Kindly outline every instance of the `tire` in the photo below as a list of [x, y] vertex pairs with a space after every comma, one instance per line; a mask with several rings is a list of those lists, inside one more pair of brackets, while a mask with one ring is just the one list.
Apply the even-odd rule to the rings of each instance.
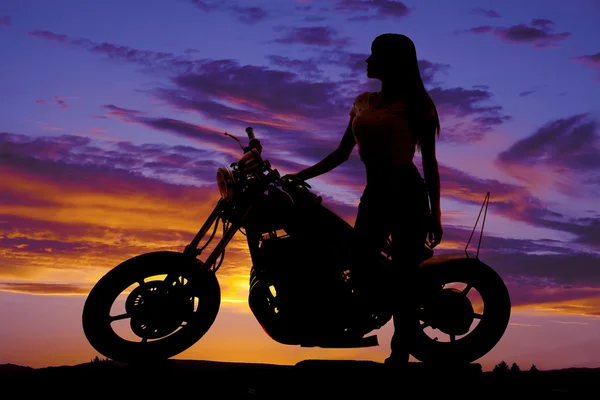
[[[124, 261], [101, 278], [89, 293], [83, 309], [82, 322], [85, 335], [89, 342], [98, 352], [112, 360], [127, 363], [158, 361], [164, 360], [176, 355], [190, 347], [200, 339], [209, 330], [217, 316], [220, 305], [220, 287], [214, 272], [203, 270], [200, 260], [177, 252], [163, 251], [143, 254]], [[147, 277], [172, 274], [186, 279], [186, 284], [182, 285], [184, 292], [179, 298], [184, 299], [183, 308], [190, 306], [190, 310], [185, 317], [186, 324], [173, 333], [153, 341], [135, 342], [125, 339], [116, 334], [111, 326], [110, 313], [112, 305], [122, 291]], [[194, 298], [198, 299], [198, 308], [193, 310]], [[172, 309], [177, 314], [182, 307]], [[165, 286], [170, 293], [175, 291]]]
[[[450, 282], [462, 282], [470, 285], [479, 292], [484, 304], [484, 311], [478, 325], [469, 333], [453, 342], [444, 342], [436, 341], [428, 336], [422, 328], [415, 331], [410, 353], [418, 360], [425, 363], [446, 364], [461, 364], [470, 363], [480, 358], [489, 352], [499, 341], [503, 335], [508, 325], [511, 311], [511, 305], [509, 293], [505, 284], [499, 275], [489, 266], [477, 259], [461, 258], [454, 258], [446, 260], [428, 263], [420, 268], [420, 282], [429, 288], [438, 287]], [[426, 298], [421, 300], [421, 304], [428, 302]], [[431, 295], [434, 291], [424, 291]]]

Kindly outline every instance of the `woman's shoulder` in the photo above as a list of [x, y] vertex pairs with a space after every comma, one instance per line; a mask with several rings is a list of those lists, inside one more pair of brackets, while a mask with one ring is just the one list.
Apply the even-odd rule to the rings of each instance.
[[374, 92], [363, 92], [356, 96], [356, 97], [354, 101], [354, 104], [365, 103], [367, 103], [369, 98], [372, 94]]

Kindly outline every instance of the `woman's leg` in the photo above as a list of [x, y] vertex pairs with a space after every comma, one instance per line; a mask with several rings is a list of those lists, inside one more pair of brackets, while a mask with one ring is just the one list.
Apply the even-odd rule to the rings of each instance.
[[393, 315], [394, 331], [391, 342], [391, 357], [394, 361], [407, 362], [409, 358], [411, 332], [418, 327], [416, 295], [412, 290], [415, 286], [410, 282], [420, 262], [420, 255], [427, 237], [429, 218], [429, 208], [427, 195], [424, 187], [417, 186], [406, 190], [405, 195], [400, 198], [395, 209], [392, 231], [392, 254], [394, 281], [395, 286]]
[[360, 302], [368, 309], [370, 305], [368, 303], [376, 301], [376, 297], [381, 295], [383, 288], [380, 287], [378, 277], [380, 272], [377, 268], [383, 245], [390, 235], [392, 218], [389, 212], [389, 196], [385, 196], [382, 191], [367, 187], [361, 198], [354, 227], [355, 241], [353, 247], [352, 270], [353, 280], [356, 284], [355, 288]]

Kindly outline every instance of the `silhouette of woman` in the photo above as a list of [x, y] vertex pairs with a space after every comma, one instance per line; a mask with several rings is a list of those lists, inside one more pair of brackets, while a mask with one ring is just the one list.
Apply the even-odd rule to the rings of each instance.
[[[368, 268], [379, 255], [383, 244], [391, 235], [394, 282], [406, 281], [419, 264], [425, 242], [432, 248], [440, 243], [443, 233], [441, 222], [439, 174], [435, 149], [435, 134], [439, 134], [440, 126], [436, 108], [425, 88], [419, 71], [415, 45], [406, 35], [387, 33], [374, 38], [371, 48], [371, 54], [367, 59], [367, 77], [381, 81], [381, 90], [377, 92], [366, 92], [357, 96], [350, 111], [350, 121], [338, 147], [320, 162], [297, 173], [287, 175], [307, 180], [330, 171], [349, 159], [355, 145], [358, 145], [358, 154], [365, 166], [367, 184], [361, 197], [354, 228], [358, 242], [355, 249], [353, 275], [362, 275], [360, 282], [369, 282], [368, 288], [375, 289], [373, 268]], [[391, 354], [386, 363], [400, 365], [408, 363], [410, 331], [417, 325], [407, 326], [408, 321], [419, 322], [413, 315], [417, 308], [408, 301], [414, 298], [409, 289], [411, 284], [393, 291], [393, 310], [394, 332], [391, 342]], [[416, 148], [421, 152], [424, 180], [413, 161]], [[373, 292], [367, 296], [373, 299]]]

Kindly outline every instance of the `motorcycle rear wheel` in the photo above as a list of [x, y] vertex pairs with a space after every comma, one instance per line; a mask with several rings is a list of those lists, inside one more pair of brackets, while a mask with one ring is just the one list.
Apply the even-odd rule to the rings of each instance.
[[[415, 331], [411, 353], [420, 362], [436, 364], [465, 364], [470, 363], [484, 356], [499, 342], [508, 325], [511, 312], [511, 303], [508, 289], [499, 275], [490, 267], [478, 259], [468, 258], [455, 258], [448, 261], [434, 262], [421, 267], [421, 282], [425, 282], [426, 287], [438, 289], [424, 291], [425, 298], [420, 299], [421, 307], [420, 322], [421, 326]], [[476, 326], [471, 330], [459, 338], [450, 336], [450, 341], [446, 342], [432, 338], [424, 331], [424, 327], [430, 327], [435, 318], [428, 320], [427, 315], [437, 315], [442, 317], [437, 323], [457, 326], [461, 325], [460, 317], [453, 320], [450, 316], [454, 310], [450, 310], [451, 306], [464, 307], [471, 316], [461, 328], [467, 328], [475, 320], [479, 320]], [[466, 299], [467, 292], [473, 289], [479, 293], [483, 302], [483, 312], [474, 314], [471, 302]], [[455, 282], [467, 284], [463, 291], [448, 289], [442, 294], [444, 285]], [[437, 310], [430, 310], [437, 307]], [[437, 300], [432, 301], [437, 296]]]
[[[209, 330], [217, 316], [220, 306], [220, 287], [214, 272], [203, 270], [198, 259], [180, 253], [168, 251], [162, 251], [143, 254], [129, 259], [118, 265], [101, 278], [89, 293], [83, 309], [82, 322], [85, 335], [91, 345], [103, 355], [115, 361], [129, 363], [165, 360], [180, 353], [193, 345]], [[117, 334], [111, 325], [113, 321], [130, 318], [130, 326], [138, 341], [128, 340]], [[136, 283], [140, 284], [130, 292], [125, 303], [126, 313], [111, 317], [111, 309], [120, 294]], [[168, 282], [157, 280], [144, 281], [148, 278], [163, 275], [176, 278]]]

